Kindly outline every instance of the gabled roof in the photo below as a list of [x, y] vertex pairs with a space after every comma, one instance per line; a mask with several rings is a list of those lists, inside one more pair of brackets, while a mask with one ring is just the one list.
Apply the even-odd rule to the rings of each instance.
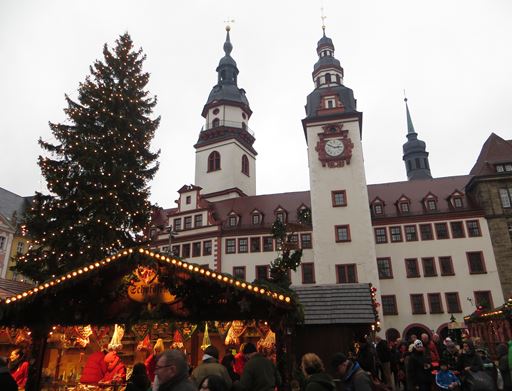
[[371, 293], [369, 284], [362, 284], [340, 284], [330, 285], [296, 286], [292, 287], [296, 292], [303, 307], [304, 315], [304, 324], [308, 325], [329, 324], [373, 324], [376, 320], [371, 298]]
[[512, 162], [512, 140], [505, 140], [494, 133], [492, 133], [485, 142], [475, 164], [469, 173], [475, 176], [492, 175], [496, 174], [496, 170], [494, 166], [496, 164], [508, 162]]
[[[373, 200], [377, 198], [381, 199], [386, 205], [394, 205], [397, 200], [404, 195], [410, 199], [410, 214], [421, 214], [425, 213], [423, 203], [426, 196], [430, 193], [434, 195], [438, 198], [438, 208], [436, 212], [444, 213], [454, 211], [446, 200], [452, 195], [454, 191], [464, 189], [466, 185], [472, 177], [468, 175], [462, 176], [455, 176], [431, 179], [420, 179], [412, 181], [407, 181], [368, 185], [368, 191], [369, 199]], [[464, 196], [464, 208], [458, 210], [472, 210], [476, 209], [467, 196]], [[397, 215], [395, 208], [386, 208], [385, 213], [386, 217]]]
[[25, 210], [30, 204], [33, 198], [32, 196], [24, 197], [18, 195], [0, 187], [0, 213], [8, 219], [10, 220], [12, 217], [14, 212], [16, 212], [17, 218], [21, 219]]

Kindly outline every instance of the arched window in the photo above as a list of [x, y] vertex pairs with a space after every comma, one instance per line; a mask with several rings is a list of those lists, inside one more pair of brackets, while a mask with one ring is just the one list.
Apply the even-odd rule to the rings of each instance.
[[220, 170], [221, 168], [221, 158], [219, 152], [215, 151], [214, 151], [209, 155], [208, 160], [208, 172]]
[[331, 75], [330, 73], [326, 73], [325, 75], [325, 79], [326, 83], [330, 83], [331, 81]]
[[219, 118], [214, 118], [216, 119], [213, 119], [212, 123], [212, 127], [214, 128], [219, 127], [220, 123], [220, 122]]
[[246, 155], [245, 154], [242, 156], [241, 167], [241, 172], [246, 175], [249, 176], [249, 161]]

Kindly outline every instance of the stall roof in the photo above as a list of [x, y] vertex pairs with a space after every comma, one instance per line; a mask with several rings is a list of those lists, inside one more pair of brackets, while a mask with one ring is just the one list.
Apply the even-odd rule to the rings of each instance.
[[309, 325], [332, 324], [370, 324], [375, 322], [376, 318], [371, 297], [371, 289], [370, 284], [359, 283], [361, 284], [340, 284], [330, 285], [296, 286], [292, 287], [296, 292], [303, 307], [304, 315], [304, 324]]
[[33, 288], [34, 286], [28, 283], [19, 281], [0, 278], [0, 300], [3, 300], [9, 297], [17, 295], [29, 290]]

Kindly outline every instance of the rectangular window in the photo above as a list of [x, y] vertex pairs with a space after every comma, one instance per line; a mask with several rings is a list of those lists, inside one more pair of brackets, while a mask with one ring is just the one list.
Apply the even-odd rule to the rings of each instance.
[[470, 237], [477, 237], [481, 236], [481, 232], [478, 220], [468, 220], [470, 221], [466, 221], [466, 225], [469, 238]]
[[267, 280], [269, 277], [269, 266], [267, 265], [257, 265], [255, 270], [256, 274], [256, 279], [259, 280]]
[[428, 240], [433, 240], [433, 236], [432, 225], [430, 224], [420, 224], [420, 234], [421, 240], [425, 241]]
[[400, 205], [400, 212], [403, 213], [408, 213], [410, 211], [409, 204], [408, 202], [402, 202], [398, 205]]
[[192, 216], [189, 216], [184, 218], [184, 228], [187, 229], [191, 229], [192, 227]]
[[337, 225], [339, 226], [335, 226], [335, 230], [336, 242], [350, 242], [351, 240], [350, 233], [350, 229], [349, 225]]
[[458, 208], [463, 208], [463, 201], [461, 197], [454, 197], [453, 199], [453, 203], [454, 207], [460, 209]]
[[411, 294], [410, 297], [411, 300], [412, 314], [425, 314], [426, 312], [425, 307], [424, 298], [423, 294]]
[[427, 203], [427, 208], [429, 211], [433, 211], [437, 210], [437, 204], [435, 200], [428, 200]]
[[253, 225], [257, 225], [261, 223], [261, 215], [256, 213], [257, 214], [253, 214], [251, 218], [252, 219], [252, 223]]
[[381, 298], [382, 301], [382, 305], [383, 315], [398, 315], [396, 297], [395, 295], [382, 295]]
[[161, 248], [161, 252], [164, 253], [168, 253], [169, 250], [169, 246], [164, 246], [162, 247]]
[[339, 190], [337, 191], [333, 191], [331, 192], [332, 198], [332, 206], [335, 207], [340, 207], [345, 206], [347, 205], [346, 192], [345, 190]]
[[237, 216], [229, 216], [228, 219], [228, 226], [231, 227], [235, 227], [237, 224]]
[[391, 242], [401, 242], [402, 240], [402, 236], [401, 227], [399, 226], [394, 226], [389, 228], [390, 230], [390, 234]]
[[406, 274], [407, 278], [415, 278], [420, 277], [419, 269], [418, 264], [418, 260], [415, 258], [414, 258], [405, 259]]
[[250, 251], [253, 252], [260, 252], [261, 250], [261, 238], [259, 237], [254, 237], [250, 238]]
[[314, 263], [303, 263], [301, 264], [302, 274], [302, 283], [305, 284], [314, 284], [315, 282], [314, 267]]
[[437, 239], [449, 239], [449, 234], [448, 230], [447, 223], [435, 223], [434, 225]]
[[185, 258], [189, 258], [190, 256], [190, 244], [183, 244], [182, 247], [182, 257]]
[[499, 189], [499, 193], [501, 202], [503, 208], [511, 208], [512, 206], [512, 188], [501, 188], [503, 189]]
[[447, 310], [448, 313], [461, 313], [462, 311], [460, 303], [459, 296], [458, 292], [446, 292], [445, 295]]
[[197, 257], [201, 256], [201, 242], [194, 242], [192, 245], [192, 257]]
[[24, 245], [24, 243], [20, 241], [20, 242], [17, 243], [16, 251], [18, 255], [19, 254], [23, 253]]
[[426, 296], [428, 296], [429, 308], [430, 313], [433, 314], [438, 314], [443, 313], [443, 310], [441, 298], [441, 294], [439, 293], [430, 293]]
[[238, 241], [238, 252], [241, 253], [247, 253], [248, 251], [248, 239], [246, 238], [239, 238]]
[[201, 214], [199, 214], [194, 216], [194, 227], [200, 227], [204, 224], [202, 224], [203, 219], [203, 215]]
[[424, 277], [432, 277], [437, 276], [437, 273], [435, 265], [435, 259], [432, 257], [428, 257], [426, 258], [422, 258], [423, 272]]
[[450, 222], [450, 225], [452, 233], [452, 237], [455, 238], [464, 238], [465, 236], [464, 228], [463, 226], [463, 222], [459, 221], [454, 221], [456, 222]]
[[226, 254], [232, 254], [236, 253], [236, 240], [234, 239], [226, 239]]
[[301, 234], [301, 248], [304, 249], [308, 249], [312, 248], [312, 238], [310, 233], [304, 233], [306, 234]]
[[6, 237], [4, 236], [0, 236], [0, 249], [4, 249], [4, 248], [6, 241]]
[[180, 245], [173, 245], [172, 248], [172, 255], [179, 257], [180, 255]]
[[405, 235], [406, 241], [417, 241], [418, 239], [417, 230], [416, 225], [406, 225], [405, 227], [404, 225]]
[[288, 241], [289, 243], [294, 245], [298, 245], [299, 241], [299, 239], [298, 234], [291, 234], [289, 235], [288, 236]]
[[491, 291], [475, 291], [474, 294], [475, 301], [475, 305], [478, 307], [482, 307], [486, 309], [492, 309], [493, 307], [493, 302], [492, 298]]
[[393, 278], [392, 266], [391, 262], [391, 258], [377, 258], [377, 263], [378, 269], [379, 279], [389, 279]]
[[176, 231], [180, 231], [182, 228], [182, 220], [181, 218], [177, 218], [173, 220], [173, 229]]
[[375, 237], [376, 243], [387, 243], [387, 237], [386, 228], [376, 228], [374, 229], [375, 233]]
[[373, 210], [375, 215], [379, 215], [383, 214], [383, 209], [382, 204], [374, 204], [373, 206]]
[[191, 196], [186, 196], [186, 204], [191, 204]]
[[211, 255], [212, 253], [212, 241], [210, 240], [203, 242], [203, 256]]
[[336, 265], [337, 277], [337, 282], [340, 283], [357, 283], [357, 273], [356, 264], [344, 264], [340, 265]]
[[285, 223], [285, 216], [284, 212], [277, 212], [276, 215], [276, 220], [281, 221], [279, 222]]
[[238, 279], [241, 279], [245, 280], [246, 278], [246, 267], [244, 266], [234, 266], [233, 269], [233, 276]]
[[469, 270], [470, 274], [485, 274], [486, 272], [485, 262], [484, 261], [483, 254], [480, 250], [476, 252], [468, 252], [466, 253], [468, 262]]
[[274, 250], [273, 243], [273, 238], [268, 236], [264, 237], [263, 238], [263, 251], [267, 252], [272, 251]]
[[439, 257], [439, 262], [441, 274], [441, 276], [450, 276], [455, 275], [451, 256], [443, 256]]

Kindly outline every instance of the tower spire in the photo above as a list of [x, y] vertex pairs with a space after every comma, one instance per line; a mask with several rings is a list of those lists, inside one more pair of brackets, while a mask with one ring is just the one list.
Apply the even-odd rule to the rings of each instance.
[[430, 170], [428, 158], [429, 154], [426, 150], [426, 144], [424, 141], [417, 139], [417, 134], [414, 128], [408, 105], [408, 100], [406, 96], [404, 100], [406, 107], [407, 129], [407, 134], [406, 136], [408, 140], [403, 146], [403, 157], [406, 167], [407, 176], [409, 180], [422, 179], [430, 179], [432, 178]]

